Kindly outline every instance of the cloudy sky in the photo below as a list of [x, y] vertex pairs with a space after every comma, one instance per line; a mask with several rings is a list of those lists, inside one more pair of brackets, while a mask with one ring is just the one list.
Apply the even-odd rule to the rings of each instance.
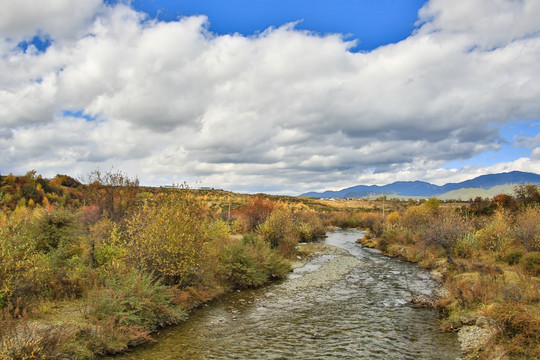
[[385, 184], [400, 180], [421, 180], [439, 184], [463, 180], [484, 174], [515, 170], [540, 172], [540, 0], [376, 0], [260, 0], [200, 1], [3, 0], [0, 16], [0, 174], [23, 174], [33, 169], [47, 177], [62, 173], [77, 177], [93, 170], [118, 169], [150, 186], [185, 182], [192, 187], [207, 186], [237, 191], [293, 194], [322, 189], [338, 189], [359, 184]]

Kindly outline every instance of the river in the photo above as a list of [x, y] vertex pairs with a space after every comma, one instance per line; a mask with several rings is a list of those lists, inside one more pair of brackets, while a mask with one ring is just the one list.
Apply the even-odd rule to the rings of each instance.
[[129, 354], [114, 357], [115, 360], [194, 359], [412, 359], [455, 359], [459, 357], [459, 345], [456, 334], [439, 332], [437, 313], [431, 309], [412, 307], [407, 301], [414, 295], [424, 294], [429, 295], [437, 285], [430, 277], [428, 272], [415, 265], [383, 256], [376, 250], [366, 248], [354, 241], [363, 234], [356, 230], [339, 230], [328, 234], [325, 243], [347, 250], [358, 264], [346, 276], [323, 286], [290, 287], [286, 285], [311, 273], [316, 277], [325, 265], [341, 255], [323, 255], [316, 257], [304, 267], [293, 271], [289, 280], [260, 289], [232, 293], [193, 311], [188, 321], [178, 326], [164, 329], [156, 337], [156, 342], [139, 347]]

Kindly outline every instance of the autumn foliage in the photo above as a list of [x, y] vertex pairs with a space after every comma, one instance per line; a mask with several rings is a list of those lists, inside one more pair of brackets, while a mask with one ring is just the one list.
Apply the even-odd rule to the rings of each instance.
[[[42, 316], [41, 310], [50, 304], [77, 303], [78, 325], [54, 339], [56, 349], [71, 359], [84, 359], [99, 354], [123, 351], [129, 346], [148, 340], [157, 327], [182, 321], [187, 305], [207, 300], [228, 290], [261, 286], [272, 280], [285, 277], [290, 270], [288, 258], [294, 257], [298, 241], [312, 241], [325, 232], [320, 215], [305, 205], [278, 200], [261, 195], [252, 196], [190, 190], [186, 188], [168, 189], [141, 187], [138, 181], [119, 171], [102, 172], [94, 171], [79, 181], [66, 175], [58, 175], [52, 179], [45, 179], [32, 171], [23, 176], [0, 176], [0, 330], [17, 323], [22, 327], [32, 323], [31, 317]], [[11, 347], [7, 349], [0, 348], [0, 358], [19, 352], [27, 350]], [[13, 333], [0, 331], [0, 345], [12, 341]], [[32, 350], [36, 359], [48, 357], [38, 343]], [[16, 314], [29, 313], [23, 318]]]

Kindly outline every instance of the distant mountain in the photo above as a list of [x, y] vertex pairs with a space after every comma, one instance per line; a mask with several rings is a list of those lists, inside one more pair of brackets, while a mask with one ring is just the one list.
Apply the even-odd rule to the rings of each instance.
[[458, 190], [468, 188], [490, 189], [499, 185], [536, 184], [540, 184], [540, 175], [526, 172], [514, 171], [513, 172], [485, 175], [480, 176], [473, 179], [458, 183], [450, 183], [440, 186], [420, 181], [401, 181], [382, 186], [374, 185], [369, 186], [363, 185], [355, 186], [337, 191], [325, 191], [321, 193], [315, 192], [310, 192], [300, 195], [304, 197], [337, 198], [361, 198], [369, 196], [391, 195], [410, 196], [431, 197]]

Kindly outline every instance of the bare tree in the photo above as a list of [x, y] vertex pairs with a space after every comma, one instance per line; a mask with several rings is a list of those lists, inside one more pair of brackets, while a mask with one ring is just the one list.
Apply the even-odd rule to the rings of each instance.
[[428, 223], [424, 237], [425, 245], [433, 245], [441, 247], [444, 251], [448, 261], [451, 265], [456, 266], [455, 262], [452, 255], [452, 248], [455, 242], [463, 236], [464, 236], [467, 230], [466, 224], [460, 216], [456, 212], [447, 210], [439, 213], [433, 216], [432, 220]]

